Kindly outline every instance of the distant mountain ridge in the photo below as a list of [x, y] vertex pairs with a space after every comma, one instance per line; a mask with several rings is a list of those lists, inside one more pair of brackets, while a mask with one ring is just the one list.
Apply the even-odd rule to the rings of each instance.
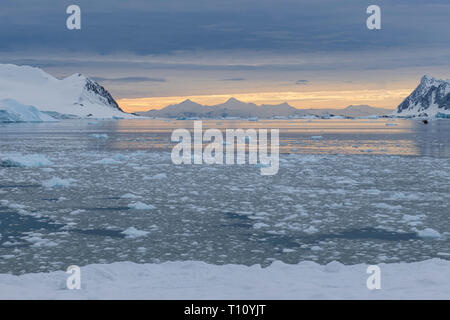
[[398, 116], [413, 117], [434, 117], [439, 116], [446, 117], [450, 117], [450, 79], [444, 80], [437, 79], [427, 75], [426, 75], [421, 78], [420, 84], [417, 87], [398, 107], [394, 115]]
[[362, 117], [377, 115], [387, 115], [392, 113], [392, 110], [372, 107], [366, 105], [352, 106], [342, 109], [298, 109], [285, 102], [280, 104], [272, 105], [257, 105], [253, 103], [248, 103], [240, 101], [234, 98], [231, 98], [223, 103], [211, 106], [202, 105], [188, 99], [178, 104], [171, 105], [159, 110], [150, 110], [146, 112], [138, 112], [137, 114], [150, 117], [171, 118], [225, 118], [229, 117], [246, 118], [256, 118], [267, 119], [281, 117], [329, 116]]
[[124, 113], [112, 96], [106, 89], [96, 82], [78, 73], [60, 80], [38, 68], [26, 66], [18, 66], [10, 64], [0, 64], [0, 100], [5, 99], [9, 99], [14, 100], [21, 104], [35, 107], [40, 111], [45, 112], [55, 117], [65, 117], [69, 116], [80, 117], [96, 117], [101, 118], [124, 117], [130, 117], [131, 115]]

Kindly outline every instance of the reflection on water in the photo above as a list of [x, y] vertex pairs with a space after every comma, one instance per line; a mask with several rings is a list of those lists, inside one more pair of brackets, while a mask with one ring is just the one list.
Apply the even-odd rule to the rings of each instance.
[[[174, 145], [170, 140], [172, 130], [178, 128], [192, 129], [193, 121], [153, 120], [63, 121], [56, 123], [28, 124], [0, 124], [0, 157], [7, 153], [42, 154], [54, 164], [42, 167], [0, 166], [0, 273], [12, 272], [17, 274], [64, 269], [71, 264], [111, 263], [117, 261], [131, 261], [141, 263], [157, 263], [165, 261], [196, 260], [219, 264], [270, 264], [274, 259], [292, 263], [308, 260], [324, 263], [337, 260], [347, 264], [410, 261], [449, 256], [450, 224], [448, 217], [450, 178], [450, 120], [431, 121], [428, 126], [417, 120], [355, 120], [331, 120], [203, 121], [203, 128], [249, 128], [280, 129], [281, 152], [305, 154], [301, 156], [282, 155], [279, 173], [271, 177], [261, 176], [255, 166], [174, 166], [168, 153]], [[74, 181], [68, 187], [47, 188], [42, 183], [55, 177]], [[418, 233], [430, 228], [441, 235], [439, 239], [419, 238]], [[130, 237], [134, 229], [146, 232], [145, 236]]]
[[[280, 129], [280, 153], [321, 154], [373, 154], [396, 155], [418, 155], [436, 157], [450, 157], [450, 121], [442, 119], [431, 121], [427, 126], [419, 120], [383, 119], [368, 120], [364, 119], [351, 120], [347, 119], [311, 120], [300, 119], [298, 120], [262, 120], [258, 121], [226, 120], [203, 120], [203, 130], [214, 128], [220, 129], [225, 136], [225, 129]], [[114, 120], [90, 122], [86, 120], [65, 121], [57, 123], [33, 124], [0, 124], [0, 131], [2, 135], [3, 144], [7, 143], [14, 144], [18, 136], [23, 140], [37, 140], [35, 134], [39, 132], [39, 138], [46, 142], [53, 140], [60, 140], [62, 136], [69, 143], [76, 139], [80, 148], [91, 150], [147, 150], [170, 151], [175, 144], [169, 140], [174, 129], [185, 128], [192, 132], [194, 121], [183, 120], [141, 119], [139, 120]], [[98, 138], [98, 134], [107, 134], [105, 138]], [[311, 139], [316, 136], [322, 139]]]

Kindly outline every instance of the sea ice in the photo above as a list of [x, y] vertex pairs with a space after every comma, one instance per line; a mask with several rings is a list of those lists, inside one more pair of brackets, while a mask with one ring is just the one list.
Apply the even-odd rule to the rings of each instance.
[[150, 233], [146, 231], [142, 231], [137, 229], [133, 227], [130, 227], [128, 228], [122, 232], [121, 233], [125, 235], [126, 235], [127, 238], [134, 238], [146, 236], [146, 235]]
[[1, 156], [0, 159], [0, 167], [36, 167], [47, 166], [52, 165], [52, 162], [45, 157], [44, 155], [38, 154], [20, 155], [22, 154], [9, 154], [11, 155]]
[[42, 185], [47, 188], [54, 188], [69, 187], [74, 180], [75, 179], [62, 179], [57, 177], [53, 177], [52, 179], [46, 180], [42, 182]]
[[424, 238], [429, 238], [436, 239], [441, 237], [441, 234], [437, 231], [431, 228], [425, 228], [427, 229], [417, 231], [418, 236]]
[[138, 201], [136, 202], [130, 203], [128, 206], [129, 208], [137, 210], [151, 210], [156, 208], [156, 207], [150, 204], [146, 204]]

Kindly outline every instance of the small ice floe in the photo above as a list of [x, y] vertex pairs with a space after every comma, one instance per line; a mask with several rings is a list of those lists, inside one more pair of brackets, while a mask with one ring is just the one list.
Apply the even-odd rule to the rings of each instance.
[[422, 238], [435, 239], [440, 238], [441, 236], [441, 234], [437, 231], [431, 228], [425, 228], [427, 229], [417, 231], [418, 236]]
[[54, 177], [50, 179], [42, 182], [42, 185], [47, 188], [57, 188], [68, 187], [72, 184], [71, 183], [75, 181], [74, 179], [63, 179], [56, 177]]
[[42, 238], [42, 234], [38, 233], [32, 233], [25, 237], [23, 239], [32, 244], [32, 247], [50, 247], [57, 246], [57, 243], [54, 242], [48, 239]]
[[106, 158], [96, 161], [92, 162], [95, 164], [108, 165], [116, 165], [121, 164], [121, 162], [116, 160], [112, 158]]
[[128, 228], [122, 232], [120, 232], [126, 236], [126, 238], [134, 238], [143, 237], [150, 233], [146, 231], [139, 230], [133, 227], [130, 227]]
[[52, 165], [52, 162], [47, 159], [44, 155], [38, 154], [23, 155], [19, 154], [10, 154], [12, 155], [0, 156], [0, 167], [39, 167]]
[[259, 223], [255, 223], [253, 226], [253, 228], [258, 229], [264, 228], [265, 227], [269, 227], [269, 225], [261, 222], [257, 222]]
[[92, 134], [91, 136], [97, 139], [107, 139], [110, 137], [106, 134]]
[[131, 193], [129, 193], [122, 195], [121, 198], [128, 199], [136, 199], [141, 198], [141, 197]]
[[318, 229], [316, 227], [312, 226], [311, 226], [303, 231], [308, 234], [313, 234], [318, 232]]
[[150, 204], [146, 204], [138, 201], [136, 202], [130, 203], [128, 206], [129, 208], [137, 210], [151, 210], [156, 208], [156, 207]]
[[147, 177], [143, 179], [150, 180], [160, 180], [167, 179], [167, 174], [163, 173], [158, 173], [160, 174], [157, 174], [151, 177]]
[[422, 222], [420, 220], [426, 216], [422, 215], [416, 216], [405, 214], [404, 214], [402, 218], [402, 220], [406, 222], [408, 225], [413, 226], [417, 226], [422, 224]]
[[72, 215], [78, 215], [78, 214], [86, 212], [87, 211], [82, 209], [78, 209], [73, 211], [69, 214]]
[[325, 139], [321, 136], [311, 136], [311, 140], [322, 140]]
[[290, 253], [295, 252], [295, 250], [287, 248], [286, 248], [281, 251], [284, 253]]

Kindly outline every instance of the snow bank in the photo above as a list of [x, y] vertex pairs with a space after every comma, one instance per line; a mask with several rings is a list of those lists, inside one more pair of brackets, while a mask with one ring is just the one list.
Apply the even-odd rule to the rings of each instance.
[[0, 299], [450, 299], [450, 260], [432, 259], [427, 261], [412, 263], [380, 264], [381, 272], [381, 290], [369, 290], [366, 285], [367, 277], [367, 265], [360, 265], [345, 266], [337, 262], [332, 262], [325, 266], [310, 262], [303, 262], [296, 265], [289, 265], [277, 261], [265, 269], [257, 265], [249, 267], [241, 265], [212, 265], [201, 262], [171, 262], [160, 264], [137, 264], [129, 262], [121, 262], [104, 265], [90, 265], [81, 268], [81, 290], [69, 290], [65, 287], [68, 274], [62, 271], [37, 274], [27, 274], [22, 276], [0, 275]]
[[29, 105], [25, 105], [20, 103], [15, 100], [11, 99], [4, 99], [0, 101], [0, 122], [47, 122], [58, 121], [50, 116], [46, 114], [39, 111], [36, 107]]
[[52, 162], [43, 155], [39, 154], [31, 154], [27, 155], [17, 154], [10, 154], [8, 155], [0, 155], [0, 167], [39, 167], [52, 165]]

